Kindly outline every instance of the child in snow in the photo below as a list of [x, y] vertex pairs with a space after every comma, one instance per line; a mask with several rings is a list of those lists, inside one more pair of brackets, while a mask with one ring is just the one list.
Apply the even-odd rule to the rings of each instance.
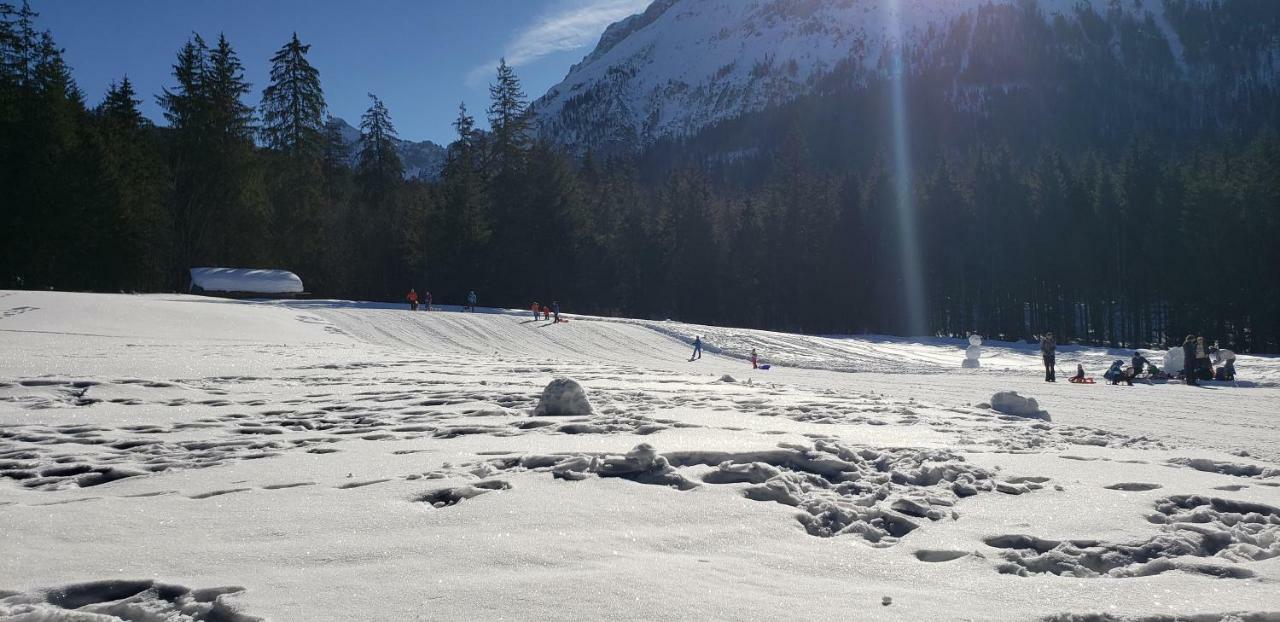
[[553, 301], [552, 308], [555, 323], [559, 323], [561, 321], [560, 316], [560, 306], [558, 301]]
[[432, 296], [429, 291], [424, 293], [424, 297], [425, 311], [432, 311]]
[[406, 296], [406, 300], [409, 302], [411, 311], [416, 311], [418, 308], [418, 296], [415, 290], [411, 288]]
[[467, 299], [467, 307], [463, 310], [468, 310], [475, 313], [475, 307], [477, 300], [477, 296], [474, 290], [470, 290]]
[[542, 312], [544, 321], [550, 321], [550, 308], [543, 304], [541, 308]]
[[533, 314], [533, 321], [537, 321], [539, 317], [539, 313], [540, 305], [535, 301], [532, 305], [531, 309]]
[[1123, 370], [1123, 360], [1115, 360], [1112, 364], [1108, 371], [1104, 374], [1104, 378], [1113, 384], [1120, 384], [1122, 381], [1132, 387], [1132, 377]]
[[696, 336], [694, 343], [694, 350], [690, 360], [700, 359], [702, 352], [702, 342], [700, 336]]
[[1085, 372], [1082, 364], [1078, 363], [1077, 367], [1077, 371], [1075, 376], [1071, 378], [1071, 381], [1079, 383], [1084, 381], [1085, 377]]
[[758, 369], [758, 360], [756, 348], [752, 348], [751, 353], [751, 362], [754, 369]]

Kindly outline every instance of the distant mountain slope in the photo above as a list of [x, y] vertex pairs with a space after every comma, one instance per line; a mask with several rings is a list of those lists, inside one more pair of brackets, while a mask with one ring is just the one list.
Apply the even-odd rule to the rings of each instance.
[[544, 135], [575, 148], [646, 145], [660, 139], [690, 135], [708, 126], [808, 96], [840, 89], [869, 89], [893, 73], [893, 51], [902, 49], [907, 71], [915, 78], [926, 76], [942, 85], [938, 92], [957, 110], [981, 113], [989, 110], [989, 94], [1050, 87], [1062, 74], [1097, 69], [1100, 78], [1115, 64], [1121, 76], [1194, 88], [1213, 97], [1242, 98], [1260, 86], [1274, 88], [1280, 65], [1280, 3], [1267, 0], [991, 0], [900, 0], [897, 16], [885, 0], [656, 0], [646, 11], [609, 26], [596, 48], [532, 106]]
[[[405, 140], [397, 140], [397, 150], [404, 164], [406, 179], [420, 178], [429, 181], [438, 179], [445, 162], [446, 148], [431, 141], [414, 142]], [[347, 145], [351, 163], [355, 164], [359, 152], [361, 135], [360, 130], [338, 117], [330, 117], [330, 123], [336, 126], [339, 134]]]

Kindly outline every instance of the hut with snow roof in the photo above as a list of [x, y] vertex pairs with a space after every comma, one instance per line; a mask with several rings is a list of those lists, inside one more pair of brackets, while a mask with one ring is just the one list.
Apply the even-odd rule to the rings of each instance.
[[294, 273], [283, 270], [204, 267], [190, 269], [190, 292], [195, 294], [234, 298], [294, 298], [306, 295], [301, 279]]

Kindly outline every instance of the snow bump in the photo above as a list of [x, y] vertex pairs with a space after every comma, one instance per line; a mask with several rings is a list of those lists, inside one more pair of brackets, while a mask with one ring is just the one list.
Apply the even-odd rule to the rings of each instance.
[[1001, 391], [993, 395], [990, 402], [991, 408], [1001, 413], [1017, 417], [1039, 419], [1046, 421], [1051, 421], [1049, 413], [1041, 409], [1035, 399], [1021, 396], [1016, 391]]
[[547, 385], [542, 394], [539, 403], [533, 412], [533, 416], [588, 416], [592, 414], [592, 408], [584, 390], [578, 382], [569, 378], [557, 378]]

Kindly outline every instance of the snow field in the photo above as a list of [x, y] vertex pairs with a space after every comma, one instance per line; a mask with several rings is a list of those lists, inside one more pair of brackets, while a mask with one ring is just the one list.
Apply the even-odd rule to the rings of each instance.
[[[1268, 619], [1280, 611], [1273, 584], [1280, 574], [1280, 451], [1276, 386], [1071, 386], [1038, 382], [1038, 355], [1029, 347], [997, 346], [982, 370], [961, 370], [962, 346], [889, 339], [821, 338], [662, 323], [571, 317], [568, 323], [527, 322], [529, 314], [429, 312], [334, 301], [234, 302], [189, 297], [0, 292], [0, 523], [10, 535], [0, 559], [0, 620], [658, 618], [750, 619], [791, 616], [873, 619], [1030, 619], [1100, 613], [1149, 620], [1171, 615]], [[562, 376], [580, 382], [593, 412], [553, 417], [530, 416], [548, 384]], [[1036, 398], [1053, 422], [1002, 415], [981, 405], [1002, 389]], [[828, 362], [826, 370], [784, 366], [760, 373], [737, 357], [754, 345], [765, 359]], [[1244, 377], [1275, 378], [1280, 366], [1269, 358], [1240, 357]], [[708, 355], [691, 364], [684, 336], [707, 340]], [[1111, 356], [1084, 348], [1058, 358]]]

